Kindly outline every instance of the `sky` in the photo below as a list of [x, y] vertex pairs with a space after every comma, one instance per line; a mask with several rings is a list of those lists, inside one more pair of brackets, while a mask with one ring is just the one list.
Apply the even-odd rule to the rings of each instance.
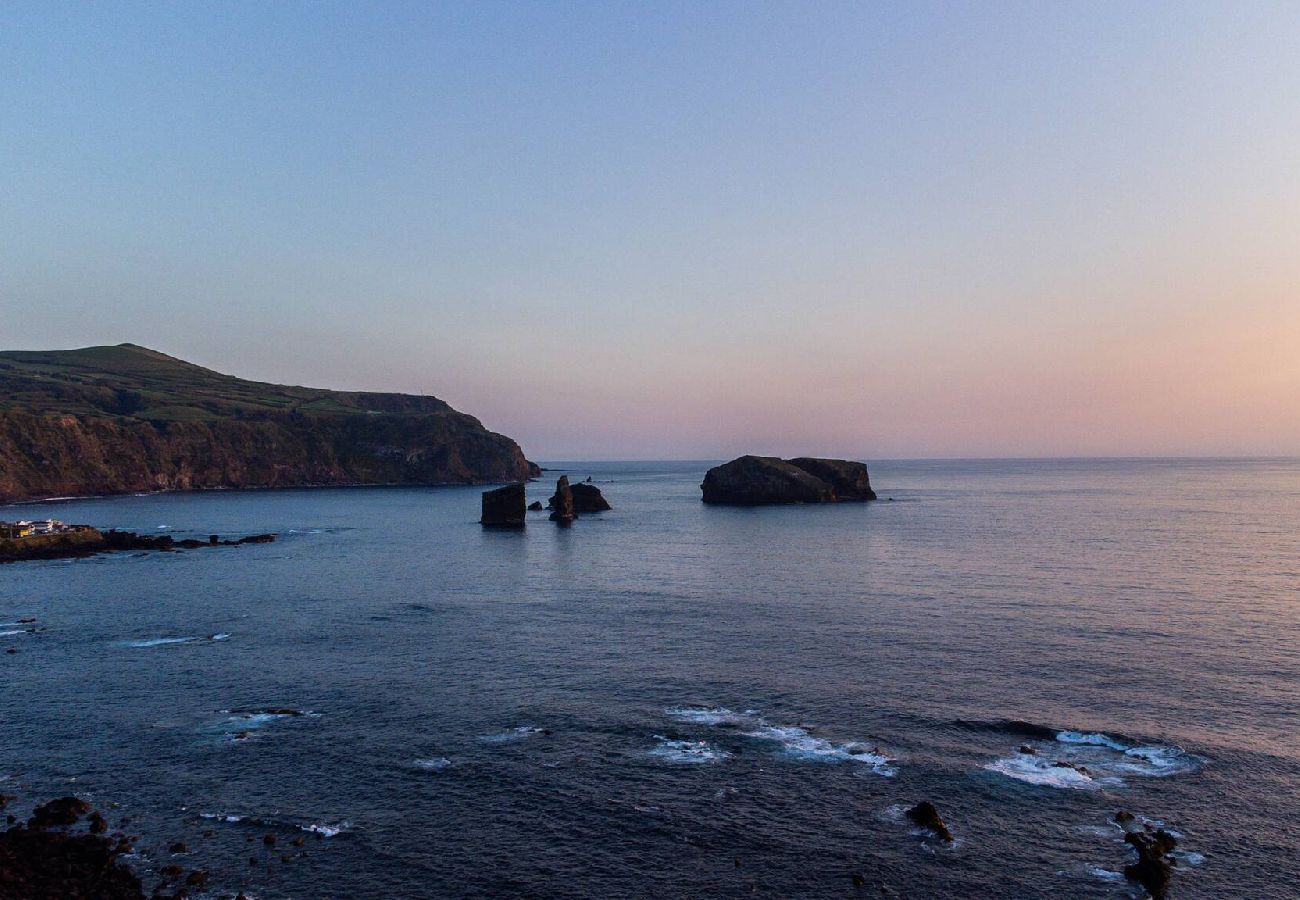
[[0, 4], [0, 349], [49, 349], [132, 341], [243, 378], [314, 386], [434, 394], [518, 440], [532, 459], [713, 459], [749, 453], [864, 457], [1300, 455], [1300, 4], [1251, 2], [643, 3], [14, 3]]

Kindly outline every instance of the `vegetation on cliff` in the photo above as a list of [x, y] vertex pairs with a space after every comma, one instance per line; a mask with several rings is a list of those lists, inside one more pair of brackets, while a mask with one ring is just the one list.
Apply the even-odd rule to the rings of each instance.
[[47, 497], [160, 490], [360, 484], [431, 484], [518, 481], [538, 473], [512, 439], [486, 430], [478, 420], [431, 396], [333, 391], [253, 382], [218, 373], [132, 344], [67, 351], [0, 351], [0, 502]]

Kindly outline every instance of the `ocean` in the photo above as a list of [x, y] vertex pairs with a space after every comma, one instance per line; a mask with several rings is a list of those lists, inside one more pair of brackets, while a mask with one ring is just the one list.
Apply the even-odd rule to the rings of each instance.
[[[1290, 460], [874, 461], [875, 504], [730, 509], [702, 505], [698, 485], [708, 463], [550, 463], [528, 498], [546, 500], [560, 471], [595, 482], [615, 508], [561, 529], [536, 512], [519, 534], [478, 526], [480, 488], [367, 488], [165, 494], [46, 503], [0, 509], [0, 518], [44, 517], [181, 537], [278, 532], [276, 543], [0, 566], [0, 650], [0, 718], [0, 792], [19, 796], [9, 811], [24, 815], [32, 802], [73, 792], [130, 824], [145, 885], [168, 862], [210, 871], [209, 895], [267, 898], [536, 897], [1141, 897], [1121, 873], [1130, 856], [1112, 817], [1122, 809], [1179, 835], [1171, 897], [1300, 896], [1300, 461]], [[912, 825], [901, 810], [930, 799], [957, 838], [950, 847]]]

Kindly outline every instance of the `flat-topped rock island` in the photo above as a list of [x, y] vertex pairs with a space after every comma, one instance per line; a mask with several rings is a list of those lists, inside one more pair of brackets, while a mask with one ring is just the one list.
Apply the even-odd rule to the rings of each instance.
[[703, 503], [724, 505], [761, 505], [806, 503], [861, 502], [877, 499], [871, 487], [866, 464], [856, 461], [802, 457], [789, 460], [772, 457], [746, 455], [708, 470], [701, 485]]

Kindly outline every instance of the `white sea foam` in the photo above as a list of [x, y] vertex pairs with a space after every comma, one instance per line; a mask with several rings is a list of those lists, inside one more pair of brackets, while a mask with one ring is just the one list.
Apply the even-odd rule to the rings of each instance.
[[1056, 736], [1056, 740], [1063, 743], [1108, 747], [1113, 750], [1122, 751], [1129, 749], [1129, 745], [1122, 742], [1117, 739], [1102, 733], [1086, 733], [1074, 731], [1061, 731]]
[[[1204, 763], [1203, 759], [1176, 746], [1159, 744], [1133, 744], [1104, 733], [1084, 733], [1064, 730], [1057, 735], [1056, 741], [1076, 748], [1089, 767], [1095, 767], [1118, 775], [1125, 774], [1147, 777], [1166, 777], [1198, 770]], [[1091, 753], [1086, 752], [1091, 748], [1098, 748]], [[1117, 759], [1115, 753], [1122, 754]]]
[[839, 744], [811, 735], [807, 729], [797, 726], [774, 726], [766, 724], [756, 729], [743, 732], [746, 736], [775, 742], [780, 745], [783, 753], [798, 759], [820, 762], [854, 762], [868, 764], [874, 772], [885, 777], [892, 777], [898, 771], [891, 765], [892, 761], [877, 748], [855, 741]]
[[443, 755], [435, 758], [417, 759], [413, 761], [413, 765], [417, 768], [428, 771], [438, 771], [446, 769], [453, 765], [453, 761]]
[[199, 639], [188, 635], [187, 637], [162, 637], [134, 640], [124, 642], [125, 646], [136, 648], [147, 648], [175, 644], [192, 643]]
[[659, 745], [650, 751], [650, 755], [660, 758], [667, 762], [677, 764], [706, 764], [719, 762], [729, 758], [731, 754], [703, 740], [674, 740], [656, 734], [655, 737], [660, 741]]
[[347, 821], [343, 821], [336, 824], [320, 823], [315, 823], [303, 826], [300, 826], [301, 830], [322, 835], [327, 838], [337, 836], [337, 835], [351, 830], [351, 823]]
[[206, 819], [214, 820], [229, 823], [237, 823], [243, 821], [245, 817], [241, 815], [228, 814], [224, 813], [217, 813], [201, 812], [200, 817]]
[[1164, 777], [1197, 770], [1204, 764], [1204, 760], [1175, 746], [1158, 744], [1136, 744], [1106, 733], [1065, 730], [1056, 734], [1054, 743], [1036, 742], [1038, 753], [1017, 753], [988, 764], [985, 768], [1025, 782], [1059, 788], [1092, 790], [1104, 786], [1123, 786], [1125, 776]]
[[697, 725], [737, 727], [744, 736], [777, 743], [785, 755], [804, 760], [826, 762], [855, 762], [868, 764], [874, 772], [886, 777], [892, 777], [897, 771], [892, 761], [875, 747], [855, 741], [839, 744], [814, 736], [804, 726], [779, 726], [771, 724], [758, 715], [758, 710], [750, 709], [738, 713], [724, 707], [691, 706], [669, 708], [666, 713], [681, 722]]
[[26, 633], [26, 629], [18, 629], [16, 630], [12, 630], [0, 631], [0, 637], [14, 636]]
[[720, 707], [677, 707], [666, 710], [667, 714], [676, 719], [685, 723], [714, 726], [721, 725], [738, 725], [752, 723], [756, 714], [756, 710], [747, 710], [742, 713], [736, 713], [729, 709]]
[[1125, 880], [1125, 876], [1120, 872], [1110, 870], [1094, 864], [1088, 864], [1085, 868], [1089, 875], [1099, 880], [1111, 883], [1121, 882]]
[[500, 732], [489, 735], [480, 736], [479, 740], [488, 743], [505, 743], [520, 740], [543, 731], [539, 726], [523, 725]]
[[1091, 776], [1068, 766], [1057, 765], [1051, 760], [1035, 755], [1019, 753], [987, 764], [983, 768], [1027, 783], [1065, 789], [1086, 790], [1097, 790], [1101, 785]]
[[251, 713], [232, 716], [227, 721], [238, 725], [242, 729], [258, 728], [275, 721], [291, 717], [287, 714], [267, 713]]

